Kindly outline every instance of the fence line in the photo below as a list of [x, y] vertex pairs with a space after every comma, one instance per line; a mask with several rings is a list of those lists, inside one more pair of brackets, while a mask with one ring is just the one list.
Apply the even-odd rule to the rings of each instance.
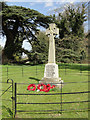
[[[54, 112], [54, 111], [58, 112], [61, 110], [58, 109], [56, 110], [41, 110], [37, 111], [39, 110], [27, 111], [21, 110], [17, 110], [17, 112], [30, 112], [28, 113], [33, 112], [41, 112], [39, 113], [44, 112]], [[78, 111], [81, 112], [90, 110], [85, 108], [83, 109], [72, 109], [68, 110], [66, 109], [62, 109], [62, 112], [64, 112], [69, 111], [67, 112], [74, 111]], [[61, 113], [61, 112], [60, 112], [60, 113]]]
[[71, 102], [58, 102], [54, 103], [56, 102], [52, 103], [22, 103], [16, 102], [16, 104], [62, 104], [75, 103], [81, 103], [86, 102], [90, 102], [90, 101], [75, 101]]
[[[7, 79], [7, 82], [0, 82], [1, 83], [8, 84], [12, 84], [5, 90], [0, 90], [0, 91], [4, 91], [0, 96], [0, 97], [4, 95], [6, 92], [10, 92], [13, 93], [11, 95], [11, 99], [3, 99], [1, 100], [8, 101], [12, 102], [12, 111], [13, 113], [12, 114], [14, 115], [13, 109], [14, 111], [14, 81], [11, 79]], [[9, 90], [11, 88], [13, 89], [10, 91]], [[13, 116], [12, 115], [12, 117], [13, 117]]]
[[11, 84], [0, 96], [0, 97], [8, 91], [12, 86]]
[[[24, 72], [28, 69], [30, 69], [30, 67], [31, 67], [33, 66], [26, 66], [28, 67], [24, 66], [17, 67], [19, 66], [14, 66], [12, 67], [6, 67], [6, 71], [2, 71], [2, 72], [6, 73], [4, 72], [8, 73], [6, 74], [8, 80], [9, 75], [13, 75], [16, 74], [14, 73], [19, 74], [21, 73], [21, 75], [23, 78], [24, 74], [28, 73], [27, 74], [31, 72], [26, 73], [28, 72]], [[66, 76], [68, 73], [68, 69], [73, 69], [73, 66], [72, 68], [73, 65], [71, 67], [71, 64], [61, 64], [57, 65], [59, 66], [59, 75], [62, 69], [63, 70]], [[42, 64], [40, 69], [38, 66], [38, 65], [34, 66], [33, 67], [36, 67], [34, 69], [36, 77], [38, 74], [39, 70], [42, 71], [44, 71], [44, 65], [42, 69]], [[18, 72], [12, 73], [10, 73], [9, 74], [9, 70], [11, 72], [10, 69], [11, 68], [15, 68], [13, 67], [20, 68], [20, 70], [15, 70]], [[80, 73], [80, 75], [84, 75], [82, 74], [87, 72], [82, 72], [83, 70], [82, 65], [80, 65], [77, 67], [81, 69], [77, 69], [80, 71], [78, 74]], [[87, 71], [89, 70], [88, 68]], [[19, 72], [21, 72], [20, 73], [17, 73]], [[74, 75], [76, 74], [75, 72]], [[71, 72], [70, 74], [72, 74]], [[2, 76], [4, 76], [3, 74]], [[4, 67], [3, 66], [3, 68], [4, 68]]]
[[65, 93], [58, 93], [46, 94], [29, 94], [17, 93], [17, 95], [58, 95], [63, 94], [61, 95], [66, 94], [79, 94], [86, 93], [90, 93], [90, 91], [85, 91], [81, 92], [77, 92]]
[[[26, 94], [22, 93], [17, 93], [17, 85], [23, 84], [25, 83], [15, 83], [15, 116], [17, 112], [41, 112], [39, 111], [44, 112], [45, 111], [46, 112], [53, 111], [57, 111], [61, 113], [61, 115], [63, 111], [66, 112], [64, 111], [68, 111], [66, 110], [61, 109], [63, 108], [63, 104], [70, 104], [75, 103], [73, 104], [78, 103], [86, 103], [90, 102], [90, 100], [77, 101], [73, 101], [69, 102], [71, 101], [65, 102], [63, 102], [62, 97], [62, 95], [67, 94], [81, 94], [90, 93], [90, 91], [86, 91], [76, 92], [72, 92], [66, 93], [62, 92], [62, 87], [61, 88], [60, 93], [53, 93], [49, 94], [51, 93], [47, 94], [46, 93], [44, 94], [37, 94], [31, 93], [33, 94], [28, 94], [24, 93]], [[60, 95], [61, 96], [60, 101], [61, 102], [49, 102], [51, 103], [47, 102], [48, 103], [44, 102], [38, 102], [40, 103], [36, 102], [35, 103], [29, 102], [17, 102], [17, 98], [18, 96], [22, 96], [23, 95], [40, 95], [38, 96], [45, 95]], [[17, 107], [18, 103], [20, 105], [24, 104], [28, 105], [26, 104], [30, 105], [28, 104], [35, 104], [33, 105], [38, 104], [40, 105], [45, 104], [49, 104], [47, 105], [52, 104], [60, 104], [60, 109], [58, 110], [35, 110], [37, 111], [33, 110], [32, 111], [22, 110], [18, 110]], [[81, 109], [85, 111], [86, 110], [88, 110], [88, 108], [84, 108], [86, 109]], [[61, 85], [62, 86], [62, 83], [60, 83]], [[69, 112], [71, 110], [70, 108]], [[73, 111], [76, 111], [76, 108], [75, 110]], [[78, 110], [79, 112], [79, 109], [77, 109]], [[86, 82], [88, 82], [87, 80]], [[83, 81], [82, 83], [84, 83]]]
[[[80, 81], [78, 82], [68, 82], [62, 83], [63, 86], [63, 84], [76, 83], [86, 83], [90, 82], [90, 81]], [[16, 83], [19, 84], [34, 84], [32, 83]], [[52, 84], [61, 84], [59, 83], [49, 83]], [[34, 83], [37, 84], [39, 83]], [[47, 84], [49, 84], [48, 82]]]
[[[7, 82], [2, 82], [4, 83], [8, 83], [13, 84], [9, 86], [8, 89], [12, 86], [12, 92], [11, 90], [12, 94], [12, 98], [11, 96], [12, 100], [8, 99], [4, 99], [2, 100], [8, 101], [12, 101], [12, 106], [13, 116], [11, 117], [15, 117], [17, 112], [48, 112], [53, 111], [51, 112], [56, 111], [57, 111], [61, 113], [62, 115], [62, 111], [63, 112], [67, 111], [67, 108], [66, 111], [64, 108], [63, 110], [63, 105], [65, 104], [80, 103], [86, 103], [90, 102], [90, 100], [77, 101], [73, 101], [69, 102], [71, 101], [65, 102], [63, 102], [63, 98], [62, 100], [63, 96], [61, 95], [70, 94], [83, 94], [90, 93], [90, 91], [86, 91], [76, 92], [67, 92], [69, 93], [62, 92], [63, 87], [62, 89], [62, 87], [63, 83], [59, 83], [61, 84], [61, 89], [59, 93], [49, 93], [39, 94], [41, 93], [37, 94], [33, 94], [35, 93], [29, 94], [20, 93], [16, 92], [19, 91], [17, 89], [17, 85], [20, 85], [25, 84], [23, 85], [27, 84], [31, 84], [29, 83], [15, 83], [15, 85], [13, 81], [12, 78], [10, 83], [10, 79], [8, 79]], [[34, 103], [22, 102], [17, 102], [17, 96], [22, 96], [23, 95], [39, 95], [37, 96], [46, 95], [60, 95], [60, 102], [52, 102], [48, 103], [50, 102], [44, 103], [45, 102], [40, 103], [36, 102], [38, 103]], [[52, 104], [59, 104], [60, 105], [60, 109], [58, 110], [38, 110], [34, 111], [36, 110], [31, 111], [23, 110], [18, 110], [17, 107], [18, 103], [19, 105], [26, 104], [39, 104], [40, 105], [45, 104], [49, 104], [47, 105]], [[71, 110], [68, 109], [68, 111], [78, 111], [80, 110], [80, 112], [83, 110], [85, 111], [89, 109], [87, 108], [88, 109], [84, 108], [86, 109], [73, 109], [74, 110], [70, 109]], [[70, 83], [74, 84], [72, 83], [86, 83], [90, 82], [90, 81], [83, 81], [81, 82], [67, 82], [68, 84]]]

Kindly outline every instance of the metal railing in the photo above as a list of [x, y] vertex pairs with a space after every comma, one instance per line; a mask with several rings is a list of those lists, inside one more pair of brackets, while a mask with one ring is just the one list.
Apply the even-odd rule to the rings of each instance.
[[[4, 101], [8, 101], [12, 102], [12, 113], [13, 113], [12, 118], [14, 114], [14, 112], [13, 114], [14, 106], [14, 83], [12, 79], [7, 79], [7, 82], [0, 82], [2, 84], [12, 84], [8, 86], [10, 87], [7, 87], [7, 89], [1, 90], [0, 91], [2, 91], [0, 97], [1, 98], [2, 98], [2, 96], [8, 92], [9, 92], [13, 93], [11, 94], [11, 98], [10, 99], [0, 99]], [[11, 91], [9, 90], [11, 87]]]
[[[18, 111], [19, 112], [51, 112], [49, 111], [54, 112], [55, 112], [55, 111], [61, 114], [63, 113], [61, 112], [70, 111], [88, 111], [88, 108], [80, 109], [63, 109], [63, 105], [66, 104], [70, 104], [75, 103], [73, 104], [78, 103], [86, 103], [90, 102], [89, 100], [75, 101], [73, 101], [63, 102], [63, 95], [68, 94], [68, 95], [71, 94], [83, 94], [90, 93], [90, 91], [86, 91], [76, 92], [67, 92], [69, 93], [65, 92], [62, 91], [63, 87], [62, 88], [63, 84], [68, 84], [72, 83], [70, 84], [75, 83], [73, 84], [78, 83], [86, 83], [90, 82], [90, 81], [84, 81], [82, 82], [71, 82], [61, 83], [60, 82], [61, 88], [59, 93], [42, 93], [44, 94], [40, 93], [37, 94], [33, 93], [18, 93], [17, 90], [17, 85], [21, 84], [25, 85], [26, 84], [31, 84], [29, 83], [15, 83], [15, 109], [14, 114], [15, 112], [14, 117], [15, 117]], [[30, 102], [17, 102], [17, 96], [27, 96], [27, 97], [31, 95], [36, 96], [41, 96], [45, 95], [43, 96], [48, 95], [48, 96], [51, 95], [60, 95], [60, 102], [32, 102], [34, 103]], [[38, 105], [46, 104], [44, 105], [48, 104], [48, 105], [52, 104], [50, 105], [55, 104], [53, 105], [58, 104], [61, 106], [57, 106], [60, 108], [58, 109], [44, 110], [29, 110], [31, 111], [25, 110], [19, 110], [17, 109], [17, 105], [22, 105], [22, 104], [26, 105], [29, 104], [27, 105], [34, 104], [32, 105], [40, 104]], [[57, 84], [56, 82], [55, 84]]]

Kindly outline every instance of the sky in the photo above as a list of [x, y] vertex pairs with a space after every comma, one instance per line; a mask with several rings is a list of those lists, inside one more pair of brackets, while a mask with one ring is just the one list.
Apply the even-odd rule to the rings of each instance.
[[[28, 8], [36, 10], [45, 15], [49, 15], [52, 11], [54, 9], [59, 7], [62, 8], [63, 8], [65, 3], [65, 5], [68, 4], [73, 4], [75, 2], [79, 2], [77, 3], [84, 2], [88, 2], [88, 0], [34, 0], [36, 1], [32, 0], [0, 0], [1, 1], [5, 1], [8, 5], [13, 6], [14, 5], [18, 6], [22, 6]], [[28, 40], [24, 41], [23, 46], [21, 46], [28, 50], [31, 50], [31, 46], [30, 45], [27, 41]], [[0, 45], [2, 45], [4, 47], [6, 39], [4, 36], [4, 38], [0, 37]], [[88, 31], [88, 24], [86, 24], [85, 30]]]

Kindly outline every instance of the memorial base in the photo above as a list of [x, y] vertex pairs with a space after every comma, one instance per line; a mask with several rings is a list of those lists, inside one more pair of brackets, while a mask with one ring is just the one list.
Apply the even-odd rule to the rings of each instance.
[[38, 82], [41, 83], [54, 85], [59, 88], [61, 88], [61, 82], [62, 84], [62, 88], [63, 86], [63, 80], [60, 79], [62, 78], [42, 78], [42, 80]]
[[[62, 81], [60, 77], [59, 79], [58, 69], [58, 65], [55, 63], [47, 63], [45, 66], [44, 76], [40, 82], [39, 80], [39, 83], [50, 84], [57, 86], [55, 87], [61, 88], [61, 82], [63, 83], [63, 80]], [[62, 87], [63, 85], [62, 83]]]

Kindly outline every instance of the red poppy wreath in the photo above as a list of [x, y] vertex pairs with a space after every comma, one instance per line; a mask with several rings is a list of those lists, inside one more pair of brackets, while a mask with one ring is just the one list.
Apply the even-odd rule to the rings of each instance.
[[[56, 85], [52, 85], [52, 86], [49, 84], [46, 85], [42, 83], [40, 84], [38, 84], [37, 89], [40, 91], [49, 92], [51, 88], [52, 90], [55, 86]], [[35, 91], [36, 89], [36, 88], [35, 84], [30, 84], [27, 88], [27, 90], [31, 91]]]
[[[44, 91], [46, 88], [46, 84], [45, 86], [42, 82], [41, 84], [38, 84], [37, 89], [41, 90], [39, 91]], [[40, 87], [43, 86], [43, 89]]]
[[[36, 88], [35, 84], [30, 84], [27, 88], [27, 90], [31, 91], [35, 91], [36, 89]], [[34, 88], [31, 88], [32, 87]]]
[[46, 87], [45, 91], [44, 89], [45, 92], [49, 92], [51, 88], [51, 85], [49, 84], [47, 84]]

